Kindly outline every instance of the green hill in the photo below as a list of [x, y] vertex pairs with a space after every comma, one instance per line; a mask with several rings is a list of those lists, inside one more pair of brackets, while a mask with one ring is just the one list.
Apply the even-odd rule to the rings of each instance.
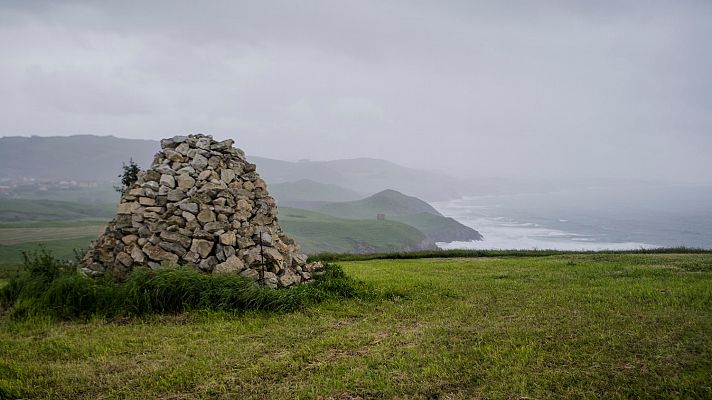
[[400, 216], [393, 216], [389, 219], [405, 223], [418, 229], [425, 234], [432, 240], [436, 242], [469, 241], [483, 239], [482, 235], [477, 231], [460, 223], [452, 218], [426, 213], [413, 214]]
[[482, 235], [475, 230], [460, 223], [454, 219], [445, 217], [427, 203], [415, 197], [406, 195], [394, 190], [385, 190], [367, 198], [357, 201], [321, 204], [313, 204], [314, 210], [330, 215], [342, 218], [375, 219], [379, 213], [384, 215], [387, 220], [399, 221], [412, 226], [424, 233], [434, 242], [442, 242], [461, 241], [482, 240]]
[[283, 207], [279, 211], [279, 220], [283, 229], [301, 245], [303, 251], [309, 254], [324, 252], [369, 253], [386, 251], [411, 251], [419, 249], [436, 249], [434, 243], [423, 233], [414, 227], [398, 221], [379, 221], [375, 219], [363, 220], [337, 218], [317, 212], [299, 209]]
[[0, 222], [29, 221], [61, 221], [91, 219], [103, 219], [108, 220], [112, 218], [116, 210], [116, 204], [82, 204], [70, 202], [47, 200], [11, 199], [0, 199]]
[[352, 218], [375, 219], [377, 214], [381, 213], [388, 215], [405, 215], [421, 213], [429, 213], [435, 215], [441, 215], [434, 208], [427, 203], [415, 197], [405, 195], [397, 191], [388, 189], [363, 199], [354, 201], [325, 204], [320, 206], [318, 210], [327, 214], [344, 218]]

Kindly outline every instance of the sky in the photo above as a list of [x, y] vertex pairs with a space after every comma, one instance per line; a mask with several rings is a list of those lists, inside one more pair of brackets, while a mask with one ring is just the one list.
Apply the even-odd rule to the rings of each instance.
[[712, 182], [712, 2], [706, 0], [640, 1], [260, 1], [1, 1], [0, 6], [0, 136], [93, 134], [156, 139], [190, 133], [207, 133], [219, 138], [233, 138], [248, 154], [288, 160], [370, 157], [387, 159], [408, 166], [447, 171], [456, 176], [559, 178], [619, 178]]

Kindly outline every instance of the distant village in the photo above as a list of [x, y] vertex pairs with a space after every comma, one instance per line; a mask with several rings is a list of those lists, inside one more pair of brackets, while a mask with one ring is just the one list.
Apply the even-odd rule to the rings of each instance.
[[40, 180], [29, 177], [16, 178], [0, 178], [0, 197], [10, 198], [31, 193], [42, 193], [60, 191], [68, 191], [97, 188], [100, 183], [93, 181], [59, 180]]

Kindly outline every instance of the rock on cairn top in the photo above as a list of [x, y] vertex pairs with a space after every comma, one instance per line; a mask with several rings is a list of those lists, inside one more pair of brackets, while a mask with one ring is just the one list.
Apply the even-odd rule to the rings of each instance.
[[159, 268], [162, 263], [185, 263], [207, 273], [237, 272], [248, 278], [273, 288], [290, 286], [311, 280], [311, 274], [321, 269], [321, 263], [307, 263], [307, 257], [299, 252], [298, 244], [284, 234], [277, 221], [277, 209], [275, 201], [267, 192], [266, 183], [257, 174], [255, 165], [248, 162], [243, 151], [233, 147], [233, 140], [218, 142], [208, 135], [175, 136], [161, 141], [161, 151], [157, 153], [150, 168], [139, 173], [138, 179], [122, 196], [116, 215], [99, 238], [93, 242], [84, 259], [82, 271], [90, 275], [109, 273], [121, 281], [135, 267]]

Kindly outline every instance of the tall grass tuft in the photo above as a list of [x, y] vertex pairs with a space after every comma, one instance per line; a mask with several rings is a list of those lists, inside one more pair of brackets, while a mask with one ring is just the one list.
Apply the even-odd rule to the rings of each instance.
[[270, 289], [256, 285], [251, 281], [236, 274], [207, 275], [186, 267], [158, 270], [135, 270], [124, 283], [118, 283], [108, 277], [97, 279], [87, 277], [80, 273], [74, 264], [56, 259], [48, 252], [42, 249], [37, 252], [24, 255], [24, 267], [0, 292], [0, 301], [4, 308], [9, 308], [13, 317], [22, 318], [34, 315], [46, 315], [59, 319], [86, 319], [94, 317], [106, 318], [159, 313], [177, 313], [194, 310], [209, 310], [238, 311], [245, 310], [290, 311], [315, 303], [331, 299], [352, 298], [372, 298], [377, 296], [372, 287], [349, 277], [336, 265], [326, 265], [324, 273], [316, 277], [313, 282], [290, 289]]

